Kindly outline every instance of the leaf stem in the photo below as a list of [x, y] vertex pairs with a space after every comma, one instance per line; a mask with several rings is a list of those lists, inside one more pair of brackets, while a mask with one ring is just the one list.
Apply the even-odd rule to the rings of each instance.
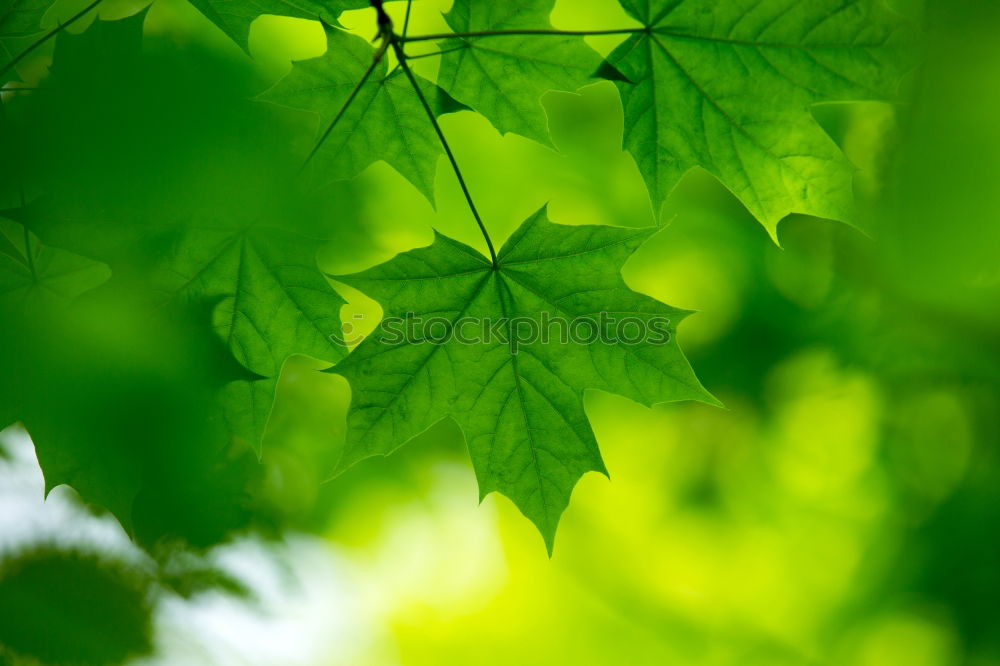
[[631, 34], [643, 32], [647, 32], [648, 28], [627, 28], [625, 29], [597, 30], [580, 30], [530, 29], [495, 30], [468, 32], [442, 33], [400, 38], [405, 42], [415, 42], [433, 40], [440, 40], [452, 38], [476, 38], [485, 37], [539, 35], [572, 36], [592, 36], [626, 34]]
[[408, 64], [406, 55], [401, 45], [401, 39], [393, 33], [389, 37], [389, 41], [398, 59], [400, 66], [407, 77], [437, 134], [452, 167], [473, 216], [487, 244], [494, 269], [498, 267], [498, 259], [494, 246], [481, 217], [475, 205], [470, 192], [452, 151], [440, 126], [435, 115]]
[[413, 0], [407, 0], [407, 5], [405, 15], [403, 29], [401, 38], [405, 41], [407, 37], [412, 5]]
[[92, 2], [64, 22], [59, 24], [44, 35], [35, 41], [12, 59], [0, 69], [0, 79], [4, 76], [33, 51], [63, 30], [74, 23], [100, 4], [104, 0], [93, 0]]

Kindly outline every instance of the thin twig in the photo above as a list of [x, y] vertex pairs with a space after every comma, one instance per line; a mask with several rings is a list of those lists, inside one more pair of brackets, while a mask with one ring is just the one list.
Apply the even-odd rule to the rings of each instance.
[[85, 15], [100, 4], [104, 0], [95, 0], [70, 18], [66, 22], [61, 23], [27, 47], [0, 69], [0, 79], [14, 68], [28, 55], [37, 48]]
[[405, 15], [403, 28], [402, 33], [402, 39], [405, 40], [407, 36], [413, 0], [407, 0], [407, 5]]

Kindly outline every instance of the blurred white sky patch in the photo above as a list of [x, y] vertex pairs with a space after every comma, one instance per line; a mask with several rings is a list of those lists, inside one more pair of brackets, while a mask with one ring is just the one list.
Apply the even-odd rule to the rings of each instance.
[[56, 487], [45, 499], [43, 476], [29, 435], [20, 426], [12, 426], [0, 432], [0, 508], [0, 557], [34, 544], [47, 544], [65, 547], [77, 547], [89, 551], [114, 555], [136, 565], [145, 558], [134, 546], [118, 522], [108, 515], [98, 517], [87, 511], [80, 503], [75, 491], [65, 486]]
[[[333, 528], [327, 540], [313, 535], [287, 534], [281, 542], [265, 541], [250, 534], [210, 550], [206, 562], [240, 582], [250, 593], [247, 599], [214, 589], [185, 598], [158, 586], [155, 610], [155, 655], [130, 662], [132, 666], [357, 666], [362, 664], [393, 666], [402, 663], [392, 626], [426, 620], [428, 613], [442, 620], [471, 613], [488, 604], [508, 580], [507, 562], [499, 536], [497, 508], [494, 499], [477, 506], [475, 479], [466, 466], [445, 462], [431, 467], [420, 499], [400, 504], [362, 493], [361, 502], [369, 504], [368, 518], [381, 524], [364, 542], [338, 546], [338, 529]], [[0, 433], [0, 559], [41, 544], [99, 553], [152, 573], [156, 565], [144, 551], [135, 546], [115, 519], [86, 510], [74, 490], [60, 485], [44, 499], [44, 482], [29, 435], [18, 426]]]
[[347, 562], [316, 537], [293, 535], [280, 544], [266, 544], [257, 539], [249, 538], [215, 548], [210, 555], [212, 563], [241, 581], [251, 592], [253, 598], [246, 600], [215, 591], [200, 594], [189, 600], [171, 596], [164, 599], [157, 609], [158, 653], [155, 657], [135, 662], [135, 666], [164, 666], [178, 664], [233, 666], [275, 665], [300, 666], [315, 664], [343, 665], [356, 664], [362, 654], [368, 652], [376, 640], [371, 628], [378, 625], [353, 601], [360, 597]]
[[[156, 608], [156, 655], [132, 662], [133, 666], [248, 666], [351, 665], [359, 663], [362, 653], [370, 655], [376, 640], [372, 630], [381, 624], [362, 609], [357, 601], [366, 597], [357, 588], [358, 577], [349, 562], [318, 537], [291, 534], [281, 543], [266, 543], [250, 536], [215, 548], [209, 554], [209, 563], [234, 577], [251, 592], [247, 600], [218, 591], [204, 592], [189, 599], [161, 590]], [[44, 498], [44, 482], [29, 435], [17, 426], [0, 432], [0, 552], [0, 559], [41, 544], [99, 553], [144, 568], [153, 566], [148, 556], [133, 544], [118, 522], [108, 515], [96, 516], [83, 507], [74, 491], [61, 485]]]

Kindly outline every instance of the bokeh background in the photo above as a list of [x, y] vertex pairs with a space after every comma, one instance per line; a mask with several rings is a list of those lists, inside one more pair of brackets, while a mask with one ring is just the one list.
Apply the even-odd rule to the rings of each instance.
[[[343, 441], [348, 386], [312, 359], [293, 359], [284, 368], [260, 463], [246, 450], [177, 453], [142, 502], [134, 535], [67, 485], [46, 492], [31, 439], [17, 424], [0, 433], [0, 663], [345, 665], [590, 664], [949, 666], [1000, 665], [1000, 122], [1000, 5], [971, 0], [897, 4], [896, 8], [924, 26], [921, 65], [905, 82], [904, 104], [829, 104], [814, 115], [856, 165], [862, 228], [795, 215], [780, 224], [778, 247], [727, 190], [705, 173], [690, 172], [656, 220], [632, 158], [620, 150], [623, 112], [610, 82], [544, 97], [555, 148], [498, 133], [471, 111], [447, 115], [441, 121], [495, 242], [544, 204], [559, 224], [664, 225], [624, 268], [629, 286], [676, 306], [697, 310], [678, 335], [702, 381], [727, 407], [672, 403], [650, 409], [602, 392], [587, 394], [587, 410], [612, 477], [584, 476], [563, 519], [551, 560], [535, 530], [506, 499], [492, 494], [481, 505], [461, 433], [451, 421], [436, 425], [390, 457], [368, 460], [325, 484]], [[432, 228], [485, 250], [448, 165], [439, 164], [436, 209], [390, 167], [376, 163], [351, 183], [298, 189], [280, 175], [312, 140], [316, 118], [253, 101], [299, 60], [324, 52], [323, 30], [308, 21], [263, 16], [252, 27], [249, 58], [182, 0], [156, 0], [144, 14], [124, 0], [108, 0], [100, 18], [139, 22], [144, 38], [124, 52], [115, 38], [86, 39], [103, 25], [81, 22], [59, 37], [50, 81], [51, 48], [29, 64], [24, 80], [3, 90], [3, 209], [43, 192], [64, 199], [85, 217], [123, 206], [139, 217], [191, 206], [237, 217], [267, 210], [286, 224], [327, 234], [319, 265], [333, 275], [359, 270], [432, 240]], [[185, 336], [112, 292], [36, 344], [53, 368], [52, 409], [89, 414], [86, 447], [152, 451], [174, 415], [120, 401], [152, 387], [181, 411], [198, 409], [179, 397], [194, 377]], [[552, 22], [566, 30], [630, 25], [613, 0], [558, 0]], [[103, 439], [100, 404], [147, 415], [130, 426], [127, 444]], [[410, 33], [443, 31], [448, 0], [414, 2]], [[349, 301], [343, 318], [374, 325], [379, 307], [356, 292], [335, 284]], [[343, 26], [367, 38], [375, 33], [372, 11], [345, 13]], [[83, 398], [82, 379], [107, 366], [119, 369], [97, 394]], [[52, 26], [83, 5], [65, 0], [46, 16]], [[16, 243], [21, 232], [13, 220], [0, 220], [0, 242]], [[433, 78], [437, 58], [415, 60], [418, 71]], [[606, 36], [591, 43], [605, 53], [620, 40]]]

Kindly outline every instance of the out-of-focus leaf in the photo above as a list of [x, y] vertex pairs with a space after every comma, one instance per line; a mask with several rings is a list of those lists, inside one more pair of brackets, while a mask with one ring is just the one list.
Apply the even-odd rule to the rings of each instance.
[[122, 663], [128, 659], [149, 653], [152, 649], [152, 628], [148, 580], [124, 565], [91, 554], [44, 548], [22, 553], [0, 563], [0, 651], [4, 648], [16, 659], [33, 659], [44, 664], [76, 664], [86, 666], [102, 666]]
[[16, 75], [16, 66], [13, 62], [20, 52], [30, 44], [31, 38], [41, 33], [41, 21], [44, 14], [52, 4], [52, 0], [0, 0], [0, 87]]
[[[16, 223], [0, 217], [0, 251], [0, 274], [0, 318], [9, 326], [24, 326], [27, 320], [34, 317], [40, 308], [65, 306], [70, 300], [106, 281], [111, 273], [106, 266], [75, 254], [43, 245], [35, 236]], [[13, 331], [0, 336], [0, 342], [8, 342], [0, 352], [5, 378], [0, 384], [0, 429], [21, 418], [24, 403], [23, 389], [27, 380], [28, 358], [18, 344], [11, 343], [12, 338], [19, 338], [26, 344], [28, 340]]]
[[[222, 398], [231, 430], [258, 451], [273, 399], [275, 382], [285, 359], [294, 353], [333, 362], [344, 352], [331, 338], [339, 332], [339, 310], [344, 301], [331, 289], [317, 267], [315, 253], [324, 240], [307, 237], [282, 220], [243, 218], [240, 214], [256, 215], [253, 211], [230, 212], [206, 211], [167, 213], [152, 219], [126, 211], [80, 219], [78, 211], [48, 205], [45, 201], [18, 210], [19, 219], [55, 244], [77, 248], [107, 261], [118, 274], [139, 279], [148, 290], [150, 302], [211, 303], [214, 307], [211, 325], [246, 371], [225, 390]], [[82, 35], [60, 37], [51, 85], [57, 90], [68, 81], [80, 81], [76, 71], [96, 58], [107, 66], [106, 78], [115, 78], [117, 63], [111, 58], [138, 57], [142, 26], [141, 16], [114, 22], [99, 22]]]
[[67, 251], [43, 245], [36, 237], [21, 226], [11, 221], [0, 218], [0, 242], [10, 248], [10, 253], [0, 253], [0, 302], [4, 308], [15, 309], [29, 300], [37, 299], [59, 303], [66, 302], [88, 291], [106, 281], [110, 276], [110, 270], [105, 265]]

